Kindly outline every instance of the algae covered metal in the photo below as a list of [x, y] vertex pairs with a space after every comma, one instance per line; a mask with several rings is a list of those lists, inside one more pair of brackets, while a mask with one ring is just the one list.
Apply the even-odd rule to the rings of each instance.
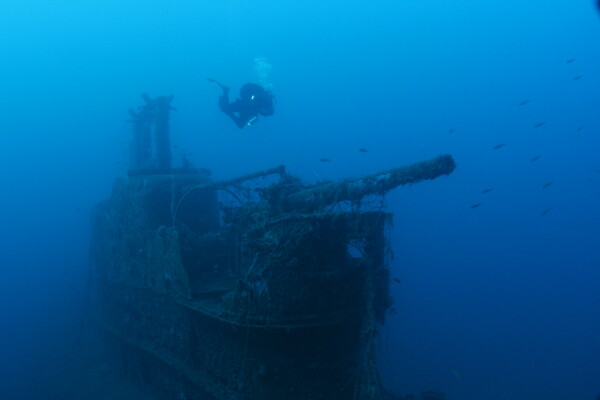
[[396, 186], [448, 174], [455, 168], [451, 156], [441, 156], [432, 160], [364, 177], [310, 186], [287, 174], [283, 166], [225, 182], [212, 182], [206, 170], [167, 167], [163, 161], [154, 169], [147, 158], [125, 178], [116, 179], [110, 199], [98, 205], [95, 213], [92, 249], [101, 326], [122, 350], [122, 362], [131, 377], [169, 399], [324, 399], [375, 400], [383, 398], [375, 363], [375, 336], [391, 303], [389, 288], [388, 252], [385, 229], [392, 215], [380, 210], [365, 210], [357, 204], [366, 196], [382, 195]]

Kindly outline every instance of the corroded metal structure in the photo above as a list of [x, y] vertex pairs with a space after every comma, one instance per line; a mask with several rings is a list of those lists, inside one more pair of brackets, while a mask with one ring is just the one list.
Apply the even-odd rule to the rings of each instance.
[[136, 173], [115, 182], [110, 199], [98, 205], [95, 214], [92, 249], [101, 325], [122, 348], [123, 364], [131, 375], [168, 399], [222, 400], [279, 399], [297, 400], [319, 399], [377, 400], [383, 398], [375, 365], [374, 339], [390, 304], [385, 227], [391, 215], [379, 210], [365, 211], [357, 205], [364, 196], [381, 195], [398, 185], [412, 183], [450, 173], [455, 168], [451, 156], [441, 156], [433, 160], [361, 178], [309, 186], [288, 175], [282, 167], [225, 182], [212, 182], [206, 171], [190, 169]]

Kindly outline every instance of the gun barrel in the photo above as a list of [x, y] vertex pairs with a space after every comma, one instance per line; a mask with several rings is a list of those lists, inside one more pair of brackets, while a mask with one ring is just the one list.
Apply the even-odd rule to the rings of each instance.
[[433, 159], [357, 178], [351, 178], [340, 181], [318, 185], [309, 189], [288, 195], [284, 200], [284, 210], [313, 209], [343, 201], [357, 201], [368, 195], [376, 194], [383, 195], [398, 186], [415, 183], [425, 180], [431, 180], [443, 175], [448, 175], [455, 169], [456, 165], [451, 155], [441, 155]]

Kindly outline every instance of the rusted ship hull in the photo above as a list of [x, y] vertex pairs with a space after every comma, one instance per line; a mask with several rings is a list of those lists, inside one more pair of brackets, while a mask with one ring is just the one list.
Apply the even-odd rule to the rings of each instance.
[[128, 374], [167, 399], [190, 400], [379, 400], [382, 396], [375, 366], [374, 338], [390, 304], [385, 229], [391, 215], [380, 211], [365, 211], [361, 204], [365, 196], [380, 196], [400, 185], [411, 184], [451, 173], [456, 166], [450, 155], [358, 178], [307, 186], [280, 167], [223, 182], [211, 182], [206, 170], [194, 170], [184, 157], [182, 169], [172, 169], [168, 122], [173, 96], [150, 97], [143, 94], [144, 106], [130, 113], [133, 131], [130, 177], [116, 180], [110, 198], [95, 209], [92, 249], [100, 324], [122, 351], [122, 365]]
[[95, 216], [92, 258], [95, 269], [101, 326], [122, 346], [124, 364], [129, 375], [170, 399], [335, 399], [376, 400], [381, 398], [375, 365], [374, 341], [378, 326], [390, 304], [384, 230], [390, 215], [382, 212], [282, 211], [272, 214], [272, 202], [241, 203], [228, 209], [219, 208], [218, 195], [224, 189], [211, 184], [205, 174], [188, 172], [156, 175], [142, 174], [117, 181], [110, 199], [98, 206]]

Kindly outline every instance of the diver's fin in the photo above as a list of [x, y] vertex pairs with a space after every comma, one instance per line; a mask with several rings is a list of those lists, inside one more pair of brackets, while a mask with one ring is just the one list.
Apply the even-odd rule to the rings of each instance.
[[221, 87], [223, 91], [229, 91], [230, 88], [224, 85], [216, 80], [211, 78], [207, 78], [208, 81], [215, 83]]

